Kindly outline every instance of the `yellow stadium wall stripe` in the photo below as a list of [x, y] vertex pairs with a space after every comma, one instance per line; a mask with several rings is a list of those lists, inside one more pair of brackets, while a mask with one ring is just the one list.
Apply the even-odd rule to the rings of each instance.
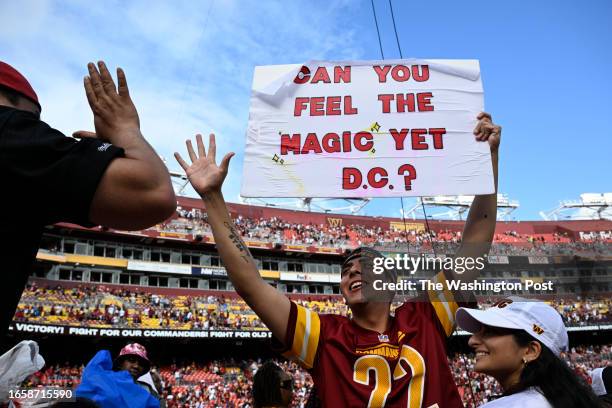
[[278, 271], [260, 270], [260, 275], [264, 278], [280, 279], [280, 272]]
[[128, 260], [122, 259], [110, 258], [94, 256], [80, 255], [66, 255], [66, 262], [73, 263], [77, 263], [109, 266], [122, 267], [126, 268], [128, 264]]
[[52, 261], [55, 262], [62, 263], [66, 262], [66, 257], [63, 255], [55, 254], [51, 254], [46, 252], [38, 251], [36, 258], [40, 260]]

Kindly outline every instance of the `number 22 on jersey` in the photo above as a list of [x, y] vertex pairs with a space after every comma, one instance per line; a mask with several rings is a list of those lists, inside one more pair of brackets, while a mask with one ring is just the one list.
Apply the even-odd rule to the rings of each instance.
[[[370, 371], [374, 371], [374, 388], [371, 392], [367, 408], [383, 408], [392, 386], [392, 381], [397, 381], [409, 374], [400, 363], [405, 362], [410, 368], [412, 377], [409, 383], [408, 389], [407, 408], [421, 408], [423, 400], [425, 373], [426, 369], [424, 360], [420, 353], [415, 349], [407, 345], [403, 345], [401, 352], [393, 373], [393, 377], [391, 377], [391, 370], [389, 364], [386, 359], [381, 356], [375, 355], [369, 355], [363, 356], [356, 360], [354, 365], [353, 380], [359, 384], [370, 385]], [[428, 408], [434, 408], [438, 405], [436, 404]]]

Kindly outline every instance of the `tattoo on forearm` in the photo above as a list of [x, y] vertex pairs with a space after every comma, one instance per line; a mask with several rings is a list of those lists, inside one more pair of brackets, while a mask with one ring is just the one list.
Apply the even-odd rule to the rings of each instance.
[[229, 237], [230, 239], [241, 253], [242, 255], [242, 259], [248, 264], [252, 258], [248, 248], [241, 238], [240, 234], [236, 230], [234, 226], [225, 220], [224, 225], [230, 232]]

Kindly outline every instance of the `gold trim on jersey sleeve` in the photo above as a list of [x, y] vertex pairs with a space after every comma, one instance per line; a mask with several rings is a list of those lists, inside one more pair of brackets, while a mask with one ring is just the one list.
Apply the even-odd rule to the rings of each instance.
[[[453, 295], [446, 284], [443, 291], [437, 291], [429, 290], [428, 292], [430, 301], [445, 332], [446, 336], [450, 336], [454, 330], [455, 320], [455, 314], [459, 306], [454, 299]], [[446, 283], [446, 277], [443, 272], [439, 272], [433, 279], [434, 282], [438, 283]]]
[[297, 358], [305, 368], [309, 369], [313, 367], [314, 361], [318, 346], [320, 333], [320, 320], [318, 314], [297, 304], [297, 314], [293, 339], [291, 347], [284, 355], [291, 358]]

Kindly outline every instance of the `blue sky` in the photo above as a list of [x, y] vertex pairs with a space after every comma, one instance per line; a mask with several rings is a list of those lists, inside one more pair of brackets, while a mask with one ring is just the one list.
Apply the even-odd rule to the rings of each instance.
[[[94, 128], [82, 87], [87, 62], [103, 58], [111, 66], [122, 66], [127, 73], [133, 97], [140, 113], [143, 133], [174, 170], [180, 169], [171, 156], [175, 150], [184, 150], [184, 140], [197, 132], [217, 132], [220, 151], [235, 150], [238, 154], [233, 163], [224, 191], [229, 201], [238, 201], [241, 167], [253, 67], [257, 65], [299, 63], [312, 59], [381, 59], [370, 1], [243, 1], [222, 0], [161, 2], [149, 1], [60, 2], [31, 0], [16, 2], [0, 2], [0, 58], [21, 70], [31, 81], [43, 104], [43, 120], [68, 134], [77, 129]], [[503, 127], [499, 190], [522, 204], [513, 216], [518, 219], [539, 219], [538, 211], [554, 208], [560, 200], [578, 198], [580, 193], [612, 191], [611, 165], [612, 149], [612, 86], [611, 73], [612, 1], [524, 1], [502, 2], [480, 1], [392, 1], [404, 57], [479, 59], [485, 91], [485, 107]], [[399, 58], [387, 0], [374, 0], [386, 58]], [[400, 199], [378, 199], [366, 206], [365, 214], [399, 216]]]

